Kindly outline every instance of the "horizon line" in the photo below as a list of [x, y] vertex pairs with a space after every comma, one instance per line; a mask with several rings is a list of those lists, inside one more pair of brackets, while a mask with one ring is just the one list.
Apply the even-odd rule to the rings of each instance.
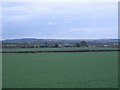
[[120, 39], [118, 38], [34, 38], [30, 37], [32, 38], [11, 38], [1, 39], [1, 41], [5, 40], [9, 40], [20, 39], [56, 39], [69, 40], [76, 40], [81, 39], [92, 40], [97, 39], [95, 40], [102, 39]]

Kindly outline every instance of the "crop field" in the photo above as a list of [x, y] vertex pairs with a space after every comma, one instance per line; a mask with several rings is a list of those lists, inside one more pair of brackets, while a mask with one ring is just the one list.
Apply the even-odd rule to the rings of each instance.
[[38, 53], [30, 54], [32, 53], [22, 54], [7, 54], [9, 53], [3, 54], [2, 64], [3, 66], [3, 88], [117, 88], [118, 86], [118, 52], [78, 52], [76, 53], [72, 52], [70, 53]]

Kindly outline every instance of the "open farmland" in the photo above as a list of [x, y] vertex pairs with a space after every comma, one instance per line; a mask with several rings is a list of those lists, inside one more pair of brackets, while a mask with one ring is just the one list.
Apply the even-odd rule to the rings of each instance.
[[113, 52], [120, 51], [120, 49], [116, 48], [92, 48], [86, 47], [88, 48], [83, 47], [81, 48], [23, 48], [25, 49], [21, 48], [23, 49], [19, 48], [13, 48], [7, 49], [5, 48], [1, 51], [3, 52], [0, 52], [1, 53], [13, 53], [11, 54], [18, 53], [58, 53], [63, 52], [61, 53], [68, 52], [66, 53], [70, 52], [68, 53], [75, 52]]
[[117, 88], [118, 86], [118, 53], [116, 52], [78, 52], [76, 53], [73, 52], [69, 53], [48, 53], [20, 54], [3, 54], [3, 88], [107, 88]]

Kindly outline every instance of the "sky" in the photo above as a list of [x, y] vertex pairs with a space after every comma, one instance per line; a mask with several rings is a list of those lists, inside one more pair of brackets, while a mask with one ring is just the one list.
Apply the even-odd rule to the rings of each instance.
[[46, 2], [19, 2], [2, 2], [2, 39], [10, 39], [29, 38], [49, 39], [113, 39], [118, 38], [118, 3], [116, 2], [109, 2], [106, 0], [106, 2], [98, 2], [92, 1], [94, 2], [88, 2], [88, 0], [85, 1], [87, 2], [80, 2], [71, 0], [65, 2], [61, 1], [59, 2], [55, 2], [55, 0], [49, 1], [49, 2], [45, 0]]

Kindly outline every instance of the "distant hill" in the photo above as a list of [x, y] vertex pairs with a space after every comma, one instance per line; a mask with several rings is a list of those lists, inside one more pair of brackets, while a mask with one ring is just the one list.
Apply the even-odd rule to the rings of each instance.
[[118, 43], [118, 39], [42, 39], [28, 38], [23, 38], [21, 39], [11, 39], [3, 40], [2, 43], [34, 43], [38, 42], [43, 43], [56, 43], [60, 44], [65, 43], [74, 43], [79, 42], [84, 40], [85, 41], [89, 43], [90, 44], [101, 43], [105, 44], [103, 43]]
[[110, 42], [108, 41], [117, 42], [119, 40], [117, 39], [42, 39], [28, 38], [22, 38], [20, 39], [11, 39], [1, 40], [4, 42], [11, 42], [9, 43], [14, 42], [32, 42], [38, 40], [42, 40], [47, 41], [51, 40], [52, 41], [79, 41], [83, 40], [88, 41], [92, 41], [103, 42], [107, 42], [105, 41]]
[[[80, 47], [84, 46], [97, 47], [116, 47], [120, 46], [120, 43], [118, 43], [118, 39], [41, 39], [27, 38], [23, 38], [21, 39], [11, 39], [3, 40], [2, 43], [2, 47], [5, 48], [26, 48], [30, 47], [28, 48], [41, 47], [57, 47], [55, 46], [60, 47]], [[84, 45], [81, 43], [84, 42]]]
[[20, 43], [29, 42], [33, 42], [38, 39], [26, 38], [22, 38], [24, 39], [8, 39], [1, 41], [4, 43]]

